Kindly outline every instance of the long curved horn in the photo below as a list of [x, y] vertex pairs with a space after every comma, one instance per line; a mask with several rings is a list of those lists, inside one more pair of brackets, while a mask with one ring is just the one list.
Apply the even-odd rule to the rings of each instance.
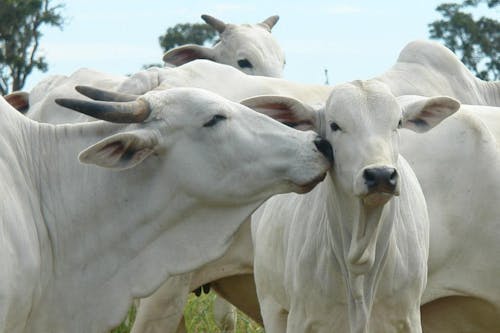
[[105, 90], [100, 89], [89, 86], [78, 85], [75, 88], [79, 93], [94, 100], [98, 101], [121, 102], [127, 102], [134, 101], [140, 96], [138, 95], [126, 94]]
[[260, 23], [263, 25], [267, 26], [271, 32], [272, 29], [278, 21], [279, 20], [279, 16], [278, 15], [274, 15], [269, 17]]
[[225, 30], [226, 26], [226, 23], [214, 17], [209, 15], [204, 14], [200, 16], [207, 24], [211, 26], [215, 29], [220, 33], [221, 33]]
[[149, 105], [145, 101], [139, 100], [127, 102], [109, 102], [91, 101], [69, 98], [60, 98], [54, 100], [58, 105], [77, 111], [95, 118], [116, 123], [139, 123], [145, 121], [151, 112]]

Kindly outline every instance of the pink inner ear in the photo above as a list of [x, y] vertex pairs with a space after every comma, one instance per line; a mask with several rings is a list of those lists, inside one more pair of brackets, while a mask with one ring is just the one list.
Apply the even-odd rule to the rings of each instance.
[[432, 118], [434, 115], [435, 114], [431, 111], [427, 110], [423, 110], [421, 113], [421, 117], [424, 118]]
[[185, 63], [193, 60], [197, 58], [197, 52], [195, 52], [192, 50], [184, 49], [182, 52], [176, 53], [174, 58], [175, 60], [175, 62]]
[[302, 125], [311, 126], [312, 122], [308, 119], [297, 117], [297, 114], [286, 105], [278, 103], [274, 103], [272, 104], [268, 104], [261, 106], [265, 111], [263, 113], [278, 121], [286, 124], [290, 126], [295, 127]]
[[281, 103], [269, 103], [271, 104], [262, 105], [262, 107], [271, 109], [276, 110], [288, 110], [291, 108], [286, 105]]
[[3, 97], [7, 100], [7, 102], [17, 110], [21, 111], [28, 108], [29, 107], [29, 103], [27, 99], [25, 97], [18, 94], [11, 94]]
[[125, 146], [120, 142], [114, 142], [106, 145], [101, 149], [100, 148], [100, 153], [109, 157], [119, 158], [119, 157], [123, 155], [125, 151]]
[[165, 61], [174, 65], [179, 66], [194, 60], [199, 59], [205, 59], [212, 60], [208, 57], [204, 56], [202, 52], [200, 52], [197, 50], [187, 47], [186, 48], [182, 48], [178, 50], [173, 50], [171, 54], [169, 55]]

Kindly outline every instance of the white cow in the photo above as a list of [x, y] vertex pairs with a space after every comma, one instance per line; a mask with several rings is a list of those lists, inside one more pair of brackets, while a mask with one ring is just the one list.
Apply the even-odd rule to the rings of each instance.
[[311, 132], [301, 133], [237, 104], [205, 91], [184, 88], [150, 93], [140, 97], [116, 95], [81, 87], [80, 92], [97, 99], [117, 99], [125, 102], [98, 102], [63, 98], [57, 102], [96, 117], [127, 124], [113, 124], [100, 121], [82, 124], [54, 125], [35, 122], [22, 115], [0, 98], [0, 126], [1, 210], [0, 333], [50, 332], [105, 332], [121, 322], [134, 298], [148, 295], [170, 276], [194, 270], [222, 255], [239, 227], [246, 217], [271, 195], [281, 192], [310, 190], [324, 175], [329, 166], [327, 144]]
[[[73, 74], [63, 92], [54, 91], [54, 86], [59, 86], [64, 80], [58, 77], [57, 84], [50, 84], [50, 80], [44, 81], [30, 93], [30, 105], [43, 102], [42, 110], [51, 110], [54, 104], [53, 100], [62, 94], [72, 93], [72, 89], [75, 84], [90, 84], [105, 88], [113, 88], [121, 92], [136, 94], [142, 94], [148, 91], [182, 86], [203, 88], [235, 101], [258, 95], [281, 95], [293, 97], [310, 104], [325, 103], [333, 87], [328, 86], [301, 84], [287, 81], [282, 79], [248, 76], [233, 68], [206, 60], [197, 60], [175, 68], [151, 68], [137, 73], [128, 78], [115, 76], [84, 69]], [[431, 96], [437, 94], [447, 95], [456, 98], [465, 104], [500, 106], [500, 81], [488, 82], [475, 78], [452, 52], [438, 43], [429, 41], [415, 41], [408, 44], [401, 52], [394, 66], [384, 73], [374, 78], [388, 85], [395, 96], [414, 95]], [[31, 115], [44, 122], [44, 117]], [[48, 121], [58, 121], [58, 119], [49, 119]], [[109, 86], [114, 81], [117, 85]]]
[[[60, 98], [78, 98], [82, 96], [74, 89], [78, 85], [87, 85], [103, 89], [112, 90], [121, 84], [127, 77], [100, 72], [86, 68], [82, 68], [67, 76], [59, 75], [49, 76], [37, 84], [28, 94], [28, 100], [25, 99], [24, 104], [27, 104], [26, 116], [37, 121], [55, 124], [60, 124], [89, 121], [95, 119], [79, 113], [69, 112], [59, 105], [55, 103], [55, 99]], [[9, 94], [6, 98], [8, 100], [11, 98]], [[19, 101], [18, 104], [23, 104]]]
[[[500, 235], [490, 230], [500, 230], [497, 217], [500, 213], [495, 207], [484, 202], [485, 195], [473, 195], [469, 193], [482, 193], [484, 188], [489, 189], [488, 196], [495, 197], [500, 195], [500, 184], [496, 182], [495, 169], [482, 178], [482, 182], [450, 182], [475, 173], [477, 168], [490, 171], [491, 161], [497, 158], [490, 148], [471, 149], [485, 141], [482, 139], [500, 133], [500, 127], [488, 130], [483, 123], [491, 124], [497, 115], [485, 117], [483, 110], [474, 112], [461, 112], [449, 121], [427, 134], [403, 140], [402, 154], [410, 160], [427, 197], [433, 197], [428, 201], [431, 220], [438, 220], [430, 227], [441, 226], [431, 233], [431, 246], [430, 250], [431, 266], [430, 272], [439, 272], [438, 268], [450, 268], [456, 271], [443, 270], [439, 289], [446, 290], [446, 281], [457, 276], [457, 272], [482, 262], [490, 266], [479, 267], [482, 274], [468, 274], [470, 280], [464, 281], [459, 290], [449, 290], [441, 293], [444, 304], [432, 307], [441, 309], [440, 317], [450, 314], [470, 323], [481, 322], [469, 306], [457, 307], [456, 304], [473, 303], [478, 309], [481, 304], [486, 311], [481, 311], [482, 315], [489, 314], [489, 327], [499, 327], [499, 322], [493, 318], [500, 316], [500, 296], [491, 290], [500, 290], [500, 285], [482, 289], [477, 287], [487, 284], [473, 281], [492, 281], [500, 272], [500, 267], [494, 259], [490, 258], [480, 261], [475, 260], [473, 251], [461, 257], [461, 261], [455, 259], [446, 265], [442, 265], [444, 259], [439, 259], [433, 267], [432, 258], [438, 258], [439, 246], [446, 244], [448, 258], [454, 252], [461, 252], [462, 240], [458, 237], [446, 237], [446, 230], [454, 228], [458, 225], [463, 226], [462, 234], [476, 235], [468, 240], [484, 248], [484, 252], [492, 255], [497, 254], [500, 250], [486, 250], [496, 248], [493, 241], [481, 242], [477, 239], [500, 239]], [[459, 100], [474, 104], [500, 105], [500, 82], [486, 82], [475, 79], [455, 57], [449, 57], [450, 51], [434, 42], [417, 41], [409, 44], [402, 51], [397, 63], [388, 71], [376, 78], [387, 83], [395, 95], [399, 93], [449, 94]], [[235, 101], [261, 94], [277, 94], [294, 97], [310, 104], [322, 104], [328, 97], [333, 87], [305, 85], [278, 79], [243, 75], [237, 70], [208, 61], [199, 60], [177, 68], [142, 72], [125, 81], [121, 88], [130, 92], [178, 86], [193, 86], [211, 90]], [[236, 304], [242, 291], [234, 292], [237, 277], [216, 282], [217, 290], [224, 290], [224, 296]], [[247, 299], [237, 305], [241, 308], [251, 303], [244, 311], [252, 313], [255, 319], [259, 320], [257, 303], [249, 294]], [[248, 281], [245, 291], [253, 288], [251, 277], [247, 276], [237, 283], [241, 285]], [[475, 216], [483, 216], [484, 229], [474, 227]], [[464, 154], [468, 156], [467, 163], [456, 169], [455, 164], [462, 160]], [[156, 323], [160, 327], [160, 320], [167, 316], [159, 309]], [[462, 145], [449, 139], [450, 136], [467, 143], [465, 151]], [[428, 172], [435, 169], [446, 170], [447, 176]], [[448, 193], [455, 193], [460, 200], [448, 200]], [[461, 89], [463, 82], [472, 83], [467, 90]], [[246, 257], [241, 266], [246, 268], [250, 261]], [[424, 324], [428, 317], [425, 305], [423, 315]], [[441, 187], [436, 187], [436, 179], [441, 182]], [[488, 150], [488, 154], [478, 153], [484, 149]], [[454, 188], [446, 193], [442, 188]], [[248, 248], [242, 252], [250, 253], [252, 249]], [[437, 66], [428, 61], [433, 58]], [[439, 57], [447, 60], [439, 62]], [[464, 138], [460, 133], [468, 133]], [[445, 238], [448, 242], [438, 241]], [[430, 285], [434, 282], [431, 276]]]
[[207, 15], [201, 15], [202, 19], [208, 24], [217, 30], [219, 34], [219, 40], [212, 48], [191, 44], [180, 46], [165, 53], [163, 60], [168, 63], [179, 66], [197, 59], [207, 59], [215, 62], [232, 66], [249, 75], [257, 75], [273, 77], [282, 77], [285, 63], [285, 58], [284, 53], [276, 40], [270, 32], [279, 19], [279, 15], [272, 16], [261, 22], [256, 24], [227, 24], [217, 18]]
[[[233, 66], [248, 74], [281, 77], [285, 61], [283, 51], [270, 32], [278, 20], [279, 16], [272, 16], [260, 23], [251, 25], [243, 25], [227, 24], [209, 15], [201, 15], [203, 19], [220, 33], [220, 39], [215, 46], [211, 48], [195, 45], [186, 45], [173, 49], [165, 54], [163, 60], [174, 65], [180, 65], [198, 58], [205, 59]], [[59, 105], [55, 104], [54, 100], [61, 97], [78, 97], [74, 87], [80, 84], [86, 84], [108, 89], [113, 89], [126, 79], [124, 76], [111, 75], [104, 73], [99, 73], [91, 69], [83, 68], [68, 76], [57, 75], [49, 77], [40, 82], [28, 95], [12, 94], [6, 98], [19, 110], [30, 107], [27, 116], [35, 120], [57, 124], [93, 120], [85, 115], [76, 113], [64, 112]], [[226, 263], [229, 259], [223, 259], [214, 265], [212, 271], [218, 271], [218, 263], [225, 274], [229, 273]], [[180, 303], [172, 297], [168, 297], [175, 305]], [[179, 321], [170, 316], [170, 322], [174, 323]], [[206, 276], [213, 276], [213, 274], [207, 273], [202, 270]], [[179, 287], [172, 288], [179, 294]], [[169, 281], [163, 289], [168, 289]], [[171, 283], [177, 284], [174, 278]], [[193, 282], [201, 279], [194, 278]], [[238, 272], [245, 272], [241, 268]], [[225, 317], [221, 309], [221, 316]]]
[[[216, 18], [209, 15], [201, 15], [203, 19], [220, 33], [220, 39], [212, 48], [191, 44], [181, 46], [164, 53], [163, 60], [167, 63], [179, 66], [197, 59], [205, 59], [222, 64], [229, 65], [247, 74], [274, 77], [282, 77], [285, 61], [284, 53], [276, 40], [271, 34], [271, 30], [279, 20], [279, 15], [272, 16], [257, 24], [227, 24]], [[76, 121], [69, 116], [63, 117], [61, 112], [46, 111], [59, 107], [52, 102], [57, 97], [75, 94], [74, 89], [75, 85], [90, 85], [104, 89], [115, 89], [127, 76], [113, 75], [86, 68], [82, 68], [69, 76], [59, 75], [48, 76], [36, 85], [29, 94], [24, 96], [24, 101], [15, 107], [27, 113], [30, 118], [49, 123], [64, 123]], [[144, 72], [150, 75], [156, 71], [161, 71], [163, 68], [153, 67]], [[139, 93], [137, 88], [135, 94], [142, 94], [150, 90], [143, 90]], [[140, 80], [142, 74], [134, 77]]]
[[384, 73], [375, 78], [390, 86], [392, 92], [395, 96], [410, 95], [432, 96], [438, 94], [456, 97], [462, 104], [500, 106], [500, 81], [489, 82], [481, 80], [474, 76], [456, 56], [456, 55], [447, 48], [436, 42], [424, 40], [418, 40], [408, 43], [401, 52], [394, 66]]
[[[484, 113], [474, 106], [473, 115], [453, 117], [453, 126], [442, 126], [429, 134], [405, 140], [402, 148], [404, 155], [409, 157], [423, 185], [426, 196], [432, 195], [430, 206], [430, 215], [443, 223], [439, 232], [457, 223], [454, 219], [458, 216], [462, 217], [461, 225], [470, 225], [468, 209], [471, 205], [480, 211], [484, 206], [480, 197], [463, 197], [472, 202], [469, 206], [447, 200], [441, 189], [452, 185], [444, 183], [440, 188], [435, 186], [437, 177], [441, 182], [475, 172], [476, 164], [467, 164], [458, 169], [451, 167], [462, 155], [460, 145], [449, 141], [448, 134], [456, 138], [457, 133], [471, 133], [465, 140], [474, 142], [490, 135], [484, 126], [477, 126], [481, 121], [474, 116], [484, 117]], [[391, 84], [391, 89], [397, 93], [449, 94], [459, 99], [470, 103], [500, 105], [500, 82], [486, 82], [476, 79], [450, 51], [434, 42], [417, 41], [411, 43], [402, 51], [397, 63], [388, 71], [376, 79]], [[276, 93], [289, 96], [294, 96], [316, 105], [326, 99], [332, 87], [302, 85], [280, 80], [262, 78], [246, 77], [232, 69], [203, 62], [196, 62], [172, 71], [159, 72], [145, 80], [135, 80], [148, 78], [139, 74], [123, 85], [134, 92], [134, 81], [145, 85], [140, 89], [154, 89], [162, 81], [164, 87], [183, 85], [191, 85], [215, 91], [232, 99], [237, 100], [256, 94], [269, 94]], [[251, 295], [253, 284], [251, 276], [233, 277], [219, 281], [212, 286], [259, 322], [258, 305]], [[474, 302], [474, 298], [466, 297], [447, 299], [447, 307], [442, 306], [441, 316], [449, 309], [453, 314], [460, 309], [458, 317], [463, 321], [451, 320], [446, 322], [462, 322], [479, 323], [481, 317], [465, 314], [470, 307], [459, 307], [463, 304], [486, 302], [485, 308], [493, 307], [498, 310], [482, 312], [489, 314], [489, 321], [483, 321], [482, 325], [486, 327], [486, 332], [500, 325], [497, 320], [492, 320], [500, 311], [500, 300], [495, 293], [485, 292], [480, 295], [489, 294], [487, 298], [481, 296]], [[155, 326], [159, 332], [167, 325], [168, 309], [161, 306], [169, 299], [179, 299], [183, 296], [175, 297], [167, 292], [158, 291], [145, 302], [148, 306], [146, 311], [139, 311], [136, 322], [142, 323], [147, 320], [151, 320], [150, 325]], [[478, 293], [474, 281], [478, 279], [490, 279], [500, 273], [500, 267], [491, 266], [483, 278], [472, 275], [467, 285], [461, 286], [464, 295], [472, 296]], [[434, 233], [435, 237], [431, 238], [431, 258], [437, 257], [439, 244], [446, 245], [448, 254], [458, 249], [462, 243], [458, 238], [450, 238], [449, 243], [439, 242], [441, 233]], [[436, 155], [440, 156], [441, 165], [450, 165], [452, 175], [443, 178], [440, 173], [428, 173], [439, 166], [429, 162], [436, 160]], [[487, 160], [496, 158], [495, 154], [475, 156], [477, 151], [466, 150], [472, 160], [479, 161], [484, 169], [490, 165]], [[455, 183], [455, 193], [461, 194], [471, 190], [466, 183]], [[431, 266], [431, 272], [437, 271], [441, 276], [450, 277], [450, 271], [436, 269], [441, 261]], [[498, 220], [492, 217], [483, 222], [490, 228], [500, 228]], [[477, 242], [483, 232], [478, 229], [463, 229], [478, 236], [471, 238], [471, 242]], [[251, 258], [240, 259], [243, 274], [252, 263]], [[467, 256], [460, 264], [452, 266], [458, 270], [471, 265]], [[426, 327], [430, 317], [427, 307], [424, 307], [424, 323]], [[495, 183], [488, 186], [497, 194], [500, 189], [500, 184]], [[500, 239], [499, 233], [491, 233], [487, 236], [491, 239]], [[251, 245], [240, 251], [244, 253], [251, 253]], [[440, 291], [445, 296], [457, 295], [449, 291]], [[225, 266], [212, 265], [215, 270], [222, 271]], [[247, 292], [243, 301], [239, 297], [242, 292]], [[445, 289], [446, 283], [442, 282], [439, 288]], [[205, 283], [210, 281], [195, 279], [195, 281]], [[496, 115], [487, 119], [489, 124]], [[466, 82], [468, 89], [461, 89]], [[420, 144], [424, 140], [429, 143], [425, 145]], [[494, 247], [494, 243], [483, 243]], [[214, 81], [213, 77], [224, 79]], [[241, 89], [231, 89], [236, 85]], [[500, 126], [495, 133], [500, 133]], [[492, 257], [489, 262], [495, 262]], [[491, 291], [493, 287], [485, 290]]]
[[[500, 106], [500, 81], [490, 82], [477, 79], [451, 51], [438, 43], [430, 41], [418, 40], [410, 43], [402, 50], [394, 66], [384, 73], [374, 78], [388, 85], [395, 96], [408, 95], [432, 96], [437, 94], [446, 95], [459, 99], [463, 104]], [[155, 68], [139, 72], [133, 75], [121, 84], [117, 91], [132, 93], [143, 93], [150, 90], [181, 86], [188, 86], [197, 87], [209, 90], [236, 101], [261, 94], [282, 95], [293, 97], [308, 103], [324, 103], [328, 97], [333, 87], [316, 85], [300, 84], [273, 78], [249, 77], [241, 74], [233, 69], [211, 62], [198, 60], [177, 68]]]
[[[253, 216], [254, 243], [255, 249], [254, 274], [265, 327], [270, 332], [421, 332], [420, 311], [420, 299], [426, 284], [429, 229], [425, 200], [416, 176], [398, 150], [398, 128], [407, 128], [419, 133], [427, 131], [458, 110], [460, 104], [455, 100], [445, 97], [424, 98], [413, 103], [406, 103], [396, 100], [387, 86], [376, 81], [357, 81], [334, 87], [323, 113], [311, 112], [307, 119], [317, 117], [317, 121], [310, 124], [316, 131], [323, 133], [334, 149], [334, 163], [327, 179], [308, 195], [281, 195], [270, 199]], [[260, 97], [245, 104], [262, 103]], [[303, 114], [295, 120], [305, 119]]]

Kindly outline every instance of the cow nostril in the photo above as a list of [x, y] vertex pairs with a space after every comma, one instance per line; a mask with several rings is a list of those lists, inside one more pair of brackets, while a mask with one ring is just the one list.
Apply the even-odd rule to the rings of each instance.
[[365, 169], [363, 173], [363, 177], [365, 181], [365, 183], [369, 188], [377, 185], [377, 173], [375, 169]]
[[396, 169], [394, 169], [390, 175], [389, 179], [389, 183], [394, 186], [398, 185], [397, 184], [398, 178], [398, 174]]
[[318, 137], [315, 138], [314, 143], [317, 148], [327, 159], [330, 163], [333, 162], [334, 157], [333, 156], [333, 150], [329, 142], [326, 140], [318, 136]]

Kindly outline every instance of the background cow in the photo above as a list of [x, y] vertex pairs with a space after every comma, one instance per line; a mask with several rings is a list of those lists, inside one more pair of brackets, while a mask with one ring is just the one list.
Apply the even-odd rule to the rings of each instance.
[[197, 59], [205, 59], [234, 67], [247, 74], [252, 75], [258, 75], [272, 77], [282, 77], [285, 63], [285, 58], [284, 53], [276, 39], [272, 36], [271, 31], [279, 19], [279, 15], [272, 16], [257, 24], [228, 24], [216, 18], [209, 15], [201, 15], [202, 19], [219, 32], [219, 39], [213, 48], [190, 44], [180, 46], [166, 52], [163, 58], [164, 62], [179, 66]]

